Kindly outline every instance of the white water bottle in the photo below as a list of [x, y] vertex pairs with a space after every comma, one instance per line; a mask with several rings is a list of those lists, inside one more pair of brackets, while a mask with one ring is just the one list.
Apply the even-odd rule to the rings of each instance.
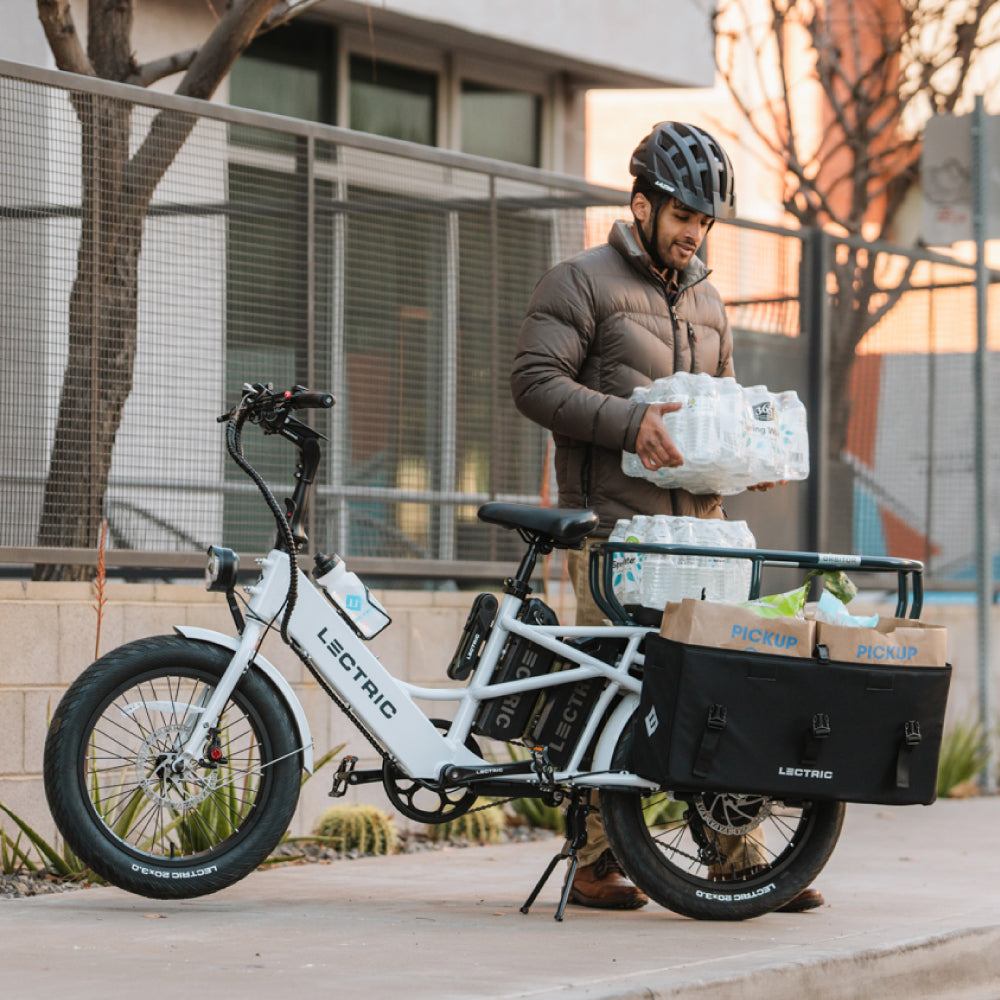
[[784, 470], [782, 478], [790, 481], [807, 479], [809, 475], [809, 448], [806, 410], [795, 391], [791, 390], [777, 394], [779, 434]]
[[[611, 553], [612, 565], [612, 589], [615, 597], [621, 605], [627, 604], [627, 594], [629, 587], [629, 577], [633, 575], [634, 561], [635, 554], [617, 551]], [[609, 543], [625, 542], [631, 522], [627, 519], [618, 519], [608, 539]], [[631, 559], [633, 562], [633, 566], [628, 565]]]
[[[748, 596], [753, 566], [749, 560], [737, 559], [725, 559], [724, 577], [722, 593], [718, 600], [728, 603], [737, 603], [747, 600]], [[722, 546], [728, 548], [751, 549], [756, 547], [756, 541], [746, 522], [723, 520], [720, 523], [723, 536]]]
[[782, 478], [783, 468], [778, 469], [778, 430], [775, 401], [771, 393], [762, 384], [745, 389], [745, 393], [750, 409], [752, 421], [751, 451], [749, 467], [749, 479], [747, 486], [763, 482], [773, 482]]
[[[675, 570], [676, 556], [646, 553], [643, 558], [640, 593], [640, 603], [644, 607], [662, 611], [667, 601], [672, 599], [672, 580]], [[644, 541], [651, 544], [665, 544], [673, 541], [669, 517], [658, 515], [650, 518]]]
[[336, 555], [325, 556], [317, 555], [315, 561], [314, 577], [325, 595], [360, 636], [365, 639], [370, 639], [390, 624], [391, 620], [385, 609], [374, 597], [356, 574], [347, 570], [346, 563]]

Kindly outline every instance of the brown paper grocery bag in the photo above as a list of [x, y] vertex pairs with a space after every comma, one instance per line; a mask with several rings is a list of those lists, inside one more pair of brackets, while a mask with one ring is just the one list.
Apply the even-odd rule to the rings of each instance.
[[687, 599], [677, 603], [668, 603], [664, 610], [660, 633], [663, 637], [688, 644], [801, 657], [812, 656], [815, 622], [795, 617], [764, 618], [747, 609], [735, 605]]
[[817, 622], [816, 643], [826, 645], [831, 660], [879, 666], [945, 666], [947, 662], [947, 628], [905, 618], [881, 618], [874, 628], [860, 628]]

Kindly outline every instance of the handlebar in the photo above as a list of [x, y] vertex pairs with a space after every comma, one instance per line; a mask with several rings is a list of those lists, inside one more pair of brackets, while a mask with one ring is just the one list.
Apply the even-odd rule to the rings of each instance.
[[[298, 550], [307, 540], [304, 525], [308, 497], [320, 459], [320, 441], [325, 436], [292, 416], [293, 411], [308, 409], [330, 409], [335, 403], [334, 395], [326, 392], [313, 392], [298, 384], [288, 391], [275, 391], [271, 383], [244, 384], [240, 401], [229, 411], [218, 418], [218, 422], [227, 424], [227, 445], [229, 453], [237, 464], [254, 482], [275, 518], [278, 530], [276, 545], [288, 554], [291, 568], [287, 598], [281, 625], [281, 637], [288, 642], [287, 628], [297, 598], [296, 555]], [[281, 508], [267, 483], [244, 457], [242, 446], [242, 429], [247, 420], [260, 425], [264, 434], [281, 436], [293, 442], [299, 452], [295, 475], [296, 483], [292, 498], [285, 499], [285, 510]]]
[[218, 423], [229, 422], [235, 415], [277, 429], [292, 411], [306, 409], [329, 409], [335, 404], [335, 398], [331, 393], [310, 391], [300, 385], [294, 386], [291, 390], [275, 391], [271, 384], [257, 383], [252, 385], [247, 383], [243, 387], [241, 399], [237, 405], [217, 418]]
[[332, 407], [335, 401], [332, 394], [323, 392], [313, 392], [307, 391], [300, 387], [295, 388], [302, 390], [296, 394], [294, 391], [286, 391], [283, 395], [287, 408], [291, 410], [304, 409], [328, 409]]

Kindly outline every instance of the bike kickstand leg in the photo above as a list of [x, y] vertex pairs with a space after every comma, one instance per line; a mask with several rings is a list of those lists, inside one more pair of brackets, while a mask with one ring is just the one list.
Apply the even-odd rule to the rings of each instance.
[[526, 915], [530, 908], [558, 863], [564, 859], [569, 859], [569, 866], [554, 920], [562, 922], [574, 876], [579, 863], [578, 852], [587, 842], [586, 817], [592, 810], [589, 801], [591, 792], [589, 788], [574, 787], [571, 794], [571, 800], [566, 812], [566, 827], [567, 837], [560, 852], [553, 857], [528, 898], [519, 910]]

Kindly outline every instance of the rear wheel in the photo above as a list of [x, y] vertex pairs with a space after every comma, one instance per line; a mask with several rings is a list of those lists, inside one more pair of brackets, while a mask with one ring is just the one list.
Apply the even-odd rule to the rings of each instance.
[[215, 729], [210, 731], [193, 759], [182, 752], [232, 654], [218, 647], [177, 637], [161, 636], [124, 645], [91, 665], [69, 689], [56, 710], [46, 741], [44, 771], [46, 793], [52, 814], [68, 845], [99, 875], [123, 889], [154, 898], [184, 898], [214, 892], [244, 877], [264, 860], [285, 833], [297, 803], [301, 763], [296, 729], [286, 705], [263, 676], [252, 669], [242, 677]]
[[[604, 789], [600, 796], [602, 818], [611, 846], [631, 880], [658, 903], [678, 913], [698, 919], [742, 920], [770, 912], [789, 902], [815, 879], [827, 862], [839, 838], [845, 810], [842, 802], [787, 802], [765, 796], [705, 791], [674, 802], [664, 791], [645, 796], [635, 791]], [[614, 767], [625, 769], [632, 734], [628, 726], [615, 753]]]

